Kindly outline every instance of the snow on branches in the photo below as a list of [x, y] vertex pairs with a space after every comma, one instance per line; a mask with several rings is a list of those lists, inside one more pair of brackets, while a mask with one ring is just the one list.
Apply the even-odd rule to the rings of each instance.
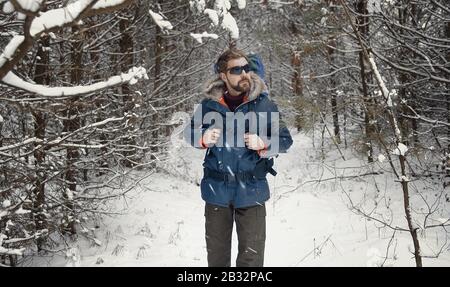
[[146, 69], [142, 67], [133, 67], [126, 73], [110, 77], [108, 80], [85, 86], [56, 87], [49, 87], [42, 85], [35, 84], [27, 82], [10, 72], [1, 80], [6, 84], [21, 89], [46, 97], [52, 97], [73, 96], [95, 92], [110, 87], [125, 83], [134, 84], [140, 79], [149, 79], [146, 73]]
[[156, 13], [151, 10], [149, 10], [149, 12], [155, 22], [160, 28], [160, 29], [164, 31], [165, 29], [170, 30], [173, 28], [172, 24], [168, 21], [163, 19], [163, 18], [160, 14]]
[[[208, 16], [212, 22], [213, 26], [219, 26], [220, 20], [221, 17], [221, 27], [226, 30], [230, 33], [231, 38], [235, 39], [239, 39], [239, 29], [235, 19], [230, 12], [231, 6], [231, 0], [215, 0], [213, 9], [207, 8], [204, 0], [194, 0], [190, 2], [191, 9], [201, 15], [203, 14]], [[244, 9], [246, 6], [246, 0], [238, 0], [237, 3], [239, 9]]]
[[131, 69], [127, 74], [123, 74], [119, 76], [112, 77], [106, 81], [82, 87], [47, 87], [38, 85], [22, 79], [12, 72], [16, 64], [19, 64], [31, 48], [35, 42], [41, 35], [48, 34], [62, 27], [71, 26], [75, 25], [82, 19], [90, 16], [113, 11], [121, 8], [134, 2], [134, 0], [80, 0], [72, 2], [63, 7], [48, 10], [44, 12], [40, 12], [43, 0], [9, 0], [3, 7], [4, 12], [12, 13], [15, 12], [28, 15], [23, 24], [23, 33], [15, 34], [6, 46], [0, 56], [0, 76], [1, 82], [15, 87], [24, 90], [44, 96], [68, 95], [79, 95], [125, 83], [133, 84], [138, 79], [142, 78], [147, 79], [145, 75], [145, 69], [139, 67]]

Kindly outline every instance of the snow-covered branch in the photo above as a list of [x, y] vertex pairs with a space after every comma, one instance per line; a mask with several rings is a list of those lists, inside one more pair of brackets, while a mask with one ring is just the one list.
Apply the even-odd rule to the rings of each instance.
[[14, 10], [27, 15], [34, 15], [40, 10], [43, 0], [11, 0], [8, 2], [4, 4], [8, 7], [6, 7], [6, 11], [12, 11]]
[[4, 146], [0, 147], [0, 151], [6, 151], [6, 150], [19, 148], [19, 147], [34, 143], [42, 142], [43, 141], [35, 137], [32, 138], [29, 138], [21, 142], [14, 144], [6, 146]]
[[40, 4], [40, 0], [16, 0], [11, 8], [13, 12], [16, 7], [19, 11], [28, 12], [23, 25], [23, 34], [14, 36], [1, 54], [0, 61], [0, 79], [3, 79], [21, 60], [31, 48], [36, 40], [44, 33], [51, 32], [62, 27], [75, 25], [80, 20], [87, 17], [104, 13], [108, 13], [122, 8], [134, 2], [134, 0], [81, 0], [71, 3], [64, 7], [50, 10], [36, 17], [35, 11], [38, 11]]
[[[75, 134], [87, 129], [99, 127], [107, 124], [111, 122], [123, 121], [124, 117], [118, 118], [109, 118], [102, 121], [91, 124], [84, 126], [77, 130], [65, 135], [64, 137], [49, 141], [44, 144], [48, 146], [53, 146], [61, 144], [64, 141]], [[0, 151], [4, 151], [18, 148], [26, 145], [33, 144], [43, 144], [44, 142], [43, 140], [35, 137], [29, 138], [21, 142], [12, 145], [4, 146], [0, 147]], [[93, 146], [93, 148], [102, 148], [101, 144], [96, 146]], [[41, 148], [41, 146], [37, 146], [35, 149]], [[81, 145], [81, 147], [87, 147], [82, 145]]]
[[73, 96], [96, 92], [106, 88], [126, 83], [133, 84], [137, 82], [137, 80], [143, 78], [148, 79], [145, 68], [141, 67], [134, 67], [127, 72], [120, 75], [112, 76], [108, 80], [85, 86], [61, 87], [50, 87], [27, 82], [20, 78], [12, 72], [9, 72], [2, 80], [5, 84], [39, 95], [46, 97], [54, 97]]
[[21, 256], [25, 250], [26, 248], [13, 249], [5, 248], [0, 246], [0, 255], [16, 255]]
[[156, 13], [151, 10], [149, 10], [149, 12], [152, 18], [155, 22], [160, 28], [162, 30], [170, 30], [174, 27], [172, 25], [169, 21], [163, 19], [163, 18], [160, 14]]
[[15, 35], [10, 41], [5, 48], [3, 52], [0, 56], [0, 70], [4, 65], [4, 64], [11, 60], [14, 54], [18, 48], [23, 42], [25, 38], [24, 36], [20, 35]]
[[67, 25], [73, 23], [81, 18], [83, 14], [94, 6], [98, 0], [81, 0], [72, 3], [62, 8], [54, 9], [43, 13], [39, 16], [33, 19], [29, 32], [32, 37], [34, 37], [44, 32], [52, 29], [58, 27], [62, 27]]
[[218, 35], [216, 34], [210, 34], [206, 32], [201, 33], [203, 34], [192, 33], [190, 34], [195, 40], [201, 44], [203, 43], [203, 38], [209, 38], [218, 39]]

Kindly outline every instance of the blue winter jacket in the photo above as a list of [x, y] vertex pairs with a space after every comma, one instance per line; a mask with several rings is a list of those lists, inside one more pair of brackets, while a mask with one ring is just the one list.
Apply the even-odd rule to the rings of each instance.
[[[277, 106], [269, 97], [263, 80], [256, 74], [251, 72], [251, 87], [248, 95], [242, 104], [235, 109], [234, 114], [226, 105], [222, 96], [225, 89], [223, 81], [217, 78], [207, 83], [205, 91], [206, 97], [197, 107], [191, 120], [184, 130], [185, 140], [195, 147], [206, 149], [203, 167], [220, 174], [227, 173], [231, 175], [254, 172], [258, 162], [274, 157], [279, 153], [285, 153], [293, 142], [289, 131], [279, 114], [270, 114], [278, 111]], [[202, 198], [208, 203], [226, 207], [232, 205], [236, 208], [248, 207], [262, 204], [269, 199], [270, 195], [268, 183], [265, 177], [259, 179], [253, 178], [235, 181], [221, 180], [211, 177], [204, 176], [201, 182], [201, 190]], [[265, 133], [264, 141], [269, 144], [266, 150], [255, 151], [238, 144], [238, 132], [243, 129], [247, 132], [259, 134], [261, 130]], [[208, 148], [201, 145], [201, 138], [204, 132], [210, 128], [220, 128], [222, 132], [218, 144]], [[256, 121], [245, 120], [245, 128], [240, 121], [233, 121], [234, 131], [230, 120], [226, 120], [226, 115], [233, 116], [245, 116], [250, 110], [256, 113]], [[278, 137], [278, 149], [271, 149], [272, 145], [266, 140], [273, 140]], [[278, 130], [272, 119], [272, 115], [278, 118]]]

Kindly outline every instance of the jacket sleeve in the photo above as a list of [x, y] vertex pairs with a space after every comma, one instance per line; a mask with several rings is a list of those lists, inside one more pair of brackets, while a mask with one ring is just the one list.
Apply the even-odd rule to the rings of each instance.
[[[268, 158], [276, 156], [280, 153], [286, 153], [293, 143], [291, 135], [282, 117], [282, 115], [279, 111], [278, 106], [274, 102], [267, 98], [266, 103], [264, 103], [268, 106], [265, 107], [268, 113], [267, 118], [267, 137], [266, 148], [258, 152], [259, 156], [264, 158]], [[277, 139], [279, 141], [276, 143]]]
[[202, 137], [205, 131], [209, 128], [210, 124], [204, 124], [203, 119], [206, 112], [205, 105], [205, 100], [203, 100], [196, 108], [193, 115], [190, 120], [185, 127], [183, 133], [184, 140], [194, 147], [199, 149], [203, 149], [207, 148], [203, 143]]

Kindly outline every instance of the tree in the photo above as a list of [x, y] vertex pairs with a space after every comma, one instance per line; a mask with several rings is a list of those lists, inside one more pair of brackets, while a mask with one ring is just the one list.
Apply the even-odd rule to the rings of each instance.
[[[195, 79], [200, 75], [207, 75], [211, 64], [200, 60], [211, 53], [208, 46], [214, 43], [203, 38], [218, 38], [213, 34], [196, 36], [200, 29], [220, 31], [219, 19], [232, 17], [227, 6], [205, 11], [200, 2], [153, 2], [137, 0], [47, 1], [34, 0], [26, 1], [2, 1], [0, 45], [2, 52], [0, 63], [0, 112], [6, 119], [2, 123], [0, 142], [0, 261], [1, 265], [16, 265], [22, 253], [50, 252], [52, 246], [66, 240], [76, 240], [77, 236], [84, 236], [96, 244], [101, 244], [88, 229], [100, 215], [114, 213], [106, 203], [109, 199], [126, 196], [140, 181], [156, 168], [164, 168], [168, 139], [176, 123], [166, 123], [174, 112], [195, 100], [192, 95], [200, 95], [196, 90], [201, 86]], [[167, 15], [177, 29], [170, 31], [172, 25], [160, 15]], [[157, 67], [149, 78], [146, 71]], [[145, 168], [144, 175], [134, 171]], [[210, 27], [212, 16], [216, 26]], [[236, 32], [228, 26], [230, 33]]]

